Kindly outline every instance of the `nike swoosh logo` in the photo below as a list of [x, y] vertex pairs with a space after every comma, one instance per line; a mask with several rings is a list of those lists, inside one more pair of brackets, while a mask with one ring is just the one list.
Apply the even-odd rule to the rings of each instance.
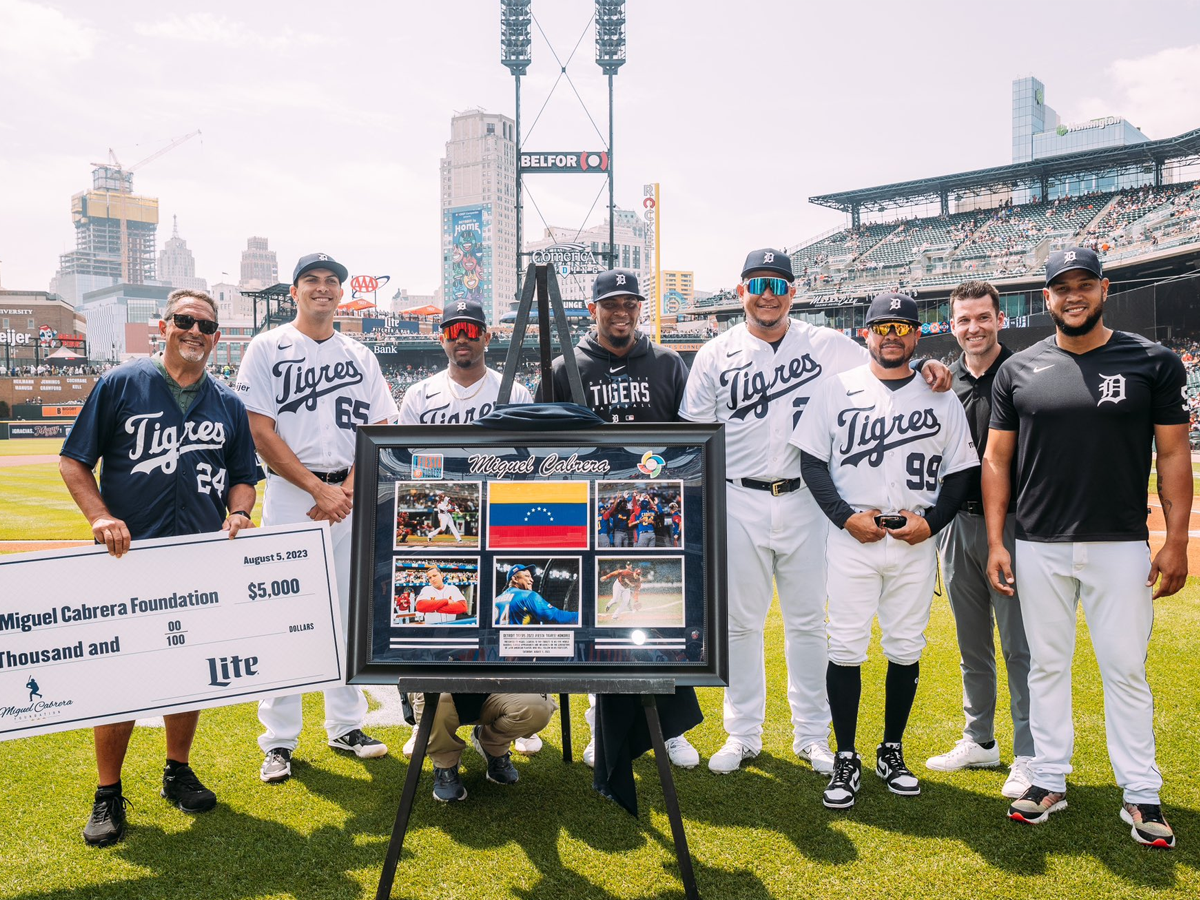
[[615, 374], [625, 369], [624, 365], [609, 369], [610, 374]]
[[426, 397], [427, 399], [430, 398], [436, 397], [440, 395], [440, 392], [427, 392]]
[[726, 353], [726, 357], [728, 358], [741, 352], [740, 350], [733, 350], [735, 351], [730, 351]]
[[1050, 364], [1050, 365], [1039, 367], [1035, 367], [1033, 370], [1034, 373], [1037, 373], [1053, 367], [1056, 364]]
[[283, 349], [287, 349], [291, 347], [292, 346], [291, 342], [286, 344], [280, 344], [278, 345], [278, 349], [282, 350]]
[[861, 393], [866, 389], [860, 389], [856, 390], [847, 392], [847, 396], [853, 396], [857, 394]]

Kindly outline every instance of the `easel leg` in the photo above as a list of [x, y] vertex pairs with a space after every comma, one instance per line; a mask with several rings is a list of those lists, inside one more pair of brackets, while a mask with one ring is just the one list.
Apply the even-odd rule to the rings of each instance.
[[440, 697], [440, 693], [424, 693], [424, 709], [418, 726], [417, 735], [404, 786], [376, 895], [376, 900], [390, 900], [395, 872], [400, 856], [421, 772], [429, 738]]
[[664, 796], [665, 803], [671, 827], [686, 898], [690, 900], [699, 900], [693, 869], [677, 798], [668, 754], [662, 732], [654, 695], [643, 695], [643, 704]]
[[563, 757], [565, 763], [572, 763], [572, 749], [569, 694], [561, 692], [559, 699]]

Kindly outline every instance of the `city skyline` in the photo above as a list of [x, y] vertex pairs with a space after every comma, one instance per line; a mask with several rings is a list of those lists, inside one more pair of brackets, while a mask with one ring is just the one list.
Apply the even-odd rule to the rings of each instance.
[[[468, 0], [449, 10], [351, 10], [321, 29], [305, 28], [311, 4], [210, 5], [205, 13], [175, 16], [144, 0], [121, 0], [120, 15], [102, 15], [83, 3], [0, 0], [0, 83], [11, 103], [0, 129], [0, 169], [10, 173], [6, 214], [0, 221], [0, 280], [6, 289], [45, 290], [74, 239], [69, 203], [91, 183], [91, 165], [112, 147], [122, 161], [138, 161], [194, 129], [203, 134], [138, 171], [133, 191], [159, 199], [160, 223], [178, 215], [198, 276], [212, 283], [233, 280], [248, 236], [268, 237], [285, 275], [300, 254], [320, 248], [346, 260], [353, 272], [391, 276], [391, 287], [431, 295], [442, 280], [438, 170], [454, 112], [479, 106], [496, 115], [513, 115], [513, 79], [500, 64], [498, 1]], [[628, 62], [616, 79], [616, 205], [637, 209], [644, 182], [662, 184], [663, 268], [694, 271], [697, 289], [731, 287], [748, 246], [793, 244], [843, 223], [843, 216], [807, 204], [812, 194], [1005, 163], [1010, 155], [1011, 81], [1031, 73], [1042, 80], [1064, 122], [1104, 115], [1123, 115], [1154, 139], [1200, 126], [1200, 29], [1194, 1], [1163, 4], [1151, 18], [1122, 16], [1122, 44], [1112, 57], [1054, 53], [1045, 36], [1070, 31], [1074, 45], [1100, 47], [1121, 7], [1107, 3], [1087, 17], [1030, 3], [1013, 3], [1012, 18], [1032, 24], [1024, 36], [1005, 36], [1003, 54], [968, 54], [988, 33], [984, 21], [947, 2], [884, 12], [865, 21], [845, 9], [801, 10], [783, 2], [718, 3], [628, 0]], [[564, 82], [535, 126], [534, 118], [558, 72], [542, 29], [565, 62], [590, 15], [591, 1], [535, 2], [533, 65], [523, 83], [524, 150], [598, 149], [602, 141]], [[524, 239], [531, 242], [550, 224], [596, 226], [604, 209], [582, 222], [601, 178], [550, 176], [529, 180]], [[594, 118], [607, 111], [589, 30], [568, 70]]]

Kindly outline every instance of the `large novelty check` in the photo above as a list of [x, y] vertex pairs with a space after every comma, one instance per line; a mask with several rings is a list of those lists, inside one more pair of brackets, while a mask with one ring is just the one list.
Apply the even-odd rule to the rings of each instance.
[[0, 557], [0, 740], [235, 703], [273, 695], [295, 693], [344, 683], [342, 625], [336, 594], [332, 550], [327, 523], [248, 529], [231, 541], [224, 533], [139, 541], [119, 560], [98, 546]]

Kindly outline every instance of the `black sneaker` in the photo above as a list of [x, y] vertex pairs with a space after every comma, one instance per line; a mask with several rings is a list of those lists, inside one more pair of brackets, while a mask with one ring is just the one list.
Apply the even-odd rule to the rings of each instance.
[[443, 802], [454, 802], [465, 800], [467, 796], [467, 792], [459, 774], [458, 765], [450, 768], [440, 768], [434, 765], [434, 784], [433, 795], [434, 799]]
[[1123, 821], [1132, 826], [1131, 834], [1134, 840], [1141, 844], [1162, 849], [1172, 849], [1175, 845], [1175, 837], [1171, 826], [1166, 822], [1159, 804], [1137, 804], [1125, 802], [1119, 812]]
[[511, 750], [499, 756], [492, 756], [484, 749], [479, 739], [480, 725], [476, 725], [472, 730], [472, 743], [475, 749], [485, 761], [487, 766], [486, 778], [495, 783], [508, 785], [517, 783], [519, 779], [519, 773], [511, 761]]
[[849, 750], [835, 754], [832, 779], [823, 793], [822, 802], [825, 807], [831, 809], [847, 809], [853, 807], [861, 782], [861, 760], [857, 753]]
[[83, 837], [89, 845], [99, 847], [107, 846], [123, 839], [126, 827], [125, 807], [131, 805], [118, 790], [96, 789], [93, 810], [83, 831]]
[[876, 773], [885, 783], [890, 791], [900, 796], [916, 796], [920, 794], [920, 788], [918, 780], [906, 766], [903, 758], [901, 745], [897, 743], [882, 743], [877, 749], [877, 758]]
[[1008, 816], [1011, 820], [1033, 825], [1045, 823], [1052, 813], [1065, 809], [1068, 805], [1063, 792], [1054, 792], [1033, 784], [1016, 800], [1009, 807]]
[[358, 758], [374, 758], [384, 756], [387, 752], [387, 745], [367, 735], [359, 729], [354, 729], [349, 732], [329, 741], [329, 746], [342, 750], [353, 752]]
[[176, 768], [175, 773], [171, 774], [169, 768], [164, 768], [161, 796], [169, 801], [182, 811], [189, 813], [199, 813], [211, 810], [217, 803], [215, 794], [201, 783], [190, 766], [185, 764]]

